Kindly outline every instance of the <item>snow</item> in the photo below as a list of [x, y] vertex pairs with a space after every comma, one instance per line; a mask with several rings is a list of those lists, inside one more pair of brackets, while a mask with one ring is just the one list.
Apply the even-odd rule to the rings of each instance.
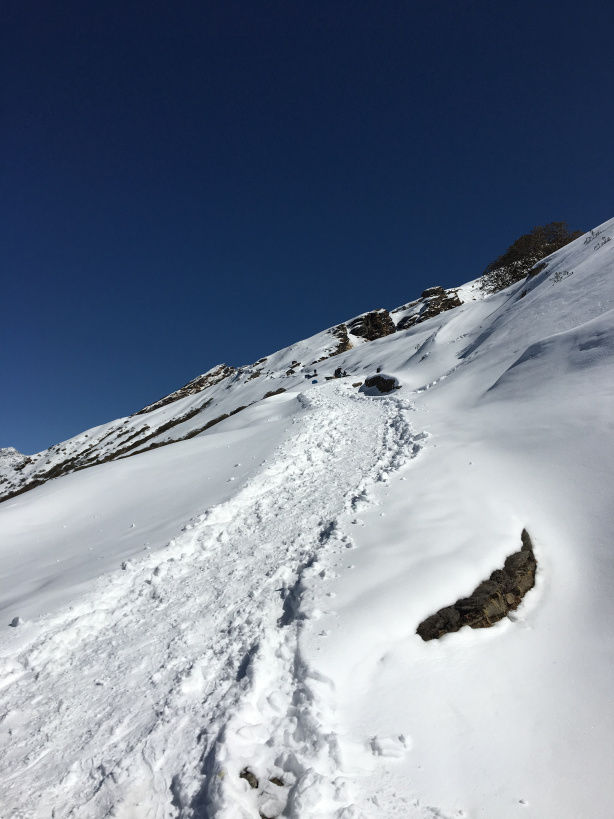
[[[231, 497], [237, 491], [230, 481], [246, 482], [258, 470], [263, 460], [283, 437], [293, 408], [284, 395], [267, 400], [275, 404], [250, 408], [245, 414], [228, 420], [223, 435], [212, 433], [124, 460], [111, 462], [55, 480], [0, 505], [1, 557], [3, 582], [0, 598], [0, 613], [16, 610], [28, 617], [36, 616], [61, 603], [69, 603], [82, 584], [106, 571], [119, 567], [122, 561], [133, 558], [143, 551], [161, 548], [187, 522], [202, 511]], [[237, 450], [241, 451], [241, 464], [237, 463]]]
[[[486, 299], [473, 281], [457, 290], [464, 304], [411, 328], [314, 364], [337, 340], [327, 331], [287, 348], [207, 389], [140, 416], [123, 419], [86, 434], [104, 452], [124, 429], [148, 422], [152, 430], [212, 398], [201, 413], [161, 434], [171, 439], [241, 405], [252, 405], [191, 439], [66, 475], [0, 504], [2, 638], [0, 644], [0, 815], [23, 817], [351, 817], [610, 818], [613, 720], [611, 689], [614, 655], [611, 540], [614, 370], [614, 258], [614, 219], [549, 257], [545, 271]], [[489, 629], [460, 631], [425, 644], [414, 632], [422, 619], [465, 595], [519, 548], [522, 528], [530, 531], [538, 564], [536, 584], [515, 612]], [[400, 390], [369, 396], [352, 386], [380, 368], [399, 382]], [[349, 378], [325, 380], [340, 365]], [[86, 433], [63, 446], [82, 447]], [[279, 385], [287, 392], [260, 400]], [[317, 367], [317, 384], [304, 377]]]

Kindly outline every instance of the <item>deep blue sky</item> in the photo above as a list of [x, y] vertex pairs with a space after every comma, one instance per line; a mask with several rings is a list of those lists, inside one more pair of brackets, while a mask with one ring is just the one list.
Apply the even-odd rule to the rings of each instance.
[[453, 285], [474, 277], [519, 235], [539, 223], [562, 219], [584, 230], [614, 215], [612, 199], [614, 20], [611, 2], [374, 2], [227, 0], [216, 2], [4, 2], [0, 11], [1, 269], [2, 273], [0, 442], [31, 453], [88, 427], [134, 411], [219, 362], [243, 364], [369, 308], [397, 306], [432, 284]]

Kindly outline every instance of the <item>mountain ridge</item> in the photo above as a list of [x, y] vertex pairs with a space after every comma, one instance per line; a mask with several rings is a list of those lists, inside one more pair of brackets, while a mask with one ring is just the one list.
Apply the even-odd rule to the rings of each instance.
[[[400, 330], [434, 317], [444, 310], [462, 303], [457, 295], [458, 288], [446, 290], [440, 287], [426, 289], [419, 299], [389, 311], [384, 308], [368, 311], [317, 333], [303, 342], [317, 341], [309, 361], [288, 360], [287, 352], [295, 349], [300, 342], [296, 342], [251, 364], [237, 367], [222, 363], [195, 377], [184, 385], [130, 415], [85, 431], [81, 434], [31, 456], [23, 455], [15, 450], [11, 459], [0, 454], [0, 503], [43, 484], [47, 481], [85, 468], [142, 452], [146, 443], [150, 449], [158, 436], [198, 416], [216, 403], [206, 399], [201, 403], [151, 426], [145, 422], [139, 425], [139, 416], [145, 416], [191, 396], [197, 396], [226, 380], [226, 388], [262, 377], [267, 380], [298, 376], [290, 382], [293, 388], [299, 379], [317, 373], [317, 365], [363, 344], [394, 333], [401, 323]], [[248, 404], [239, 404], [216, 416], [204, 418], [202, 425], [185, 433], [189, 437], [203, 432], [249, 405], [269, 397], [273, 390], [261, 390], [259, 398], [251, 389]], [[273, 357], [282, 358], [284, 362], [275, 370], [266, 367], [266, 362]], [[157, 442], [159, 446], [186, 439], [180, 436]], [[324, 377], [331, 377], [328, 369]]]
[[[0, 455], [0, 503], [42, 485], [51, 479], [119, 458], [130, 457], [153, 447], [164, 446], [199, 434], [258, 401], [267, 399], [274, 390], [246, 390], [245, 400], [236, 400], [233, 407], [225, 401], [221, 412], [214, 414], [219, 402], [213, 397], [177, 413], [154, 419], [150, 413], [178, 403], [183, 399], [204, 394], [212, 387], [226, 381], [225, 387], [235, 392], [238, 384], [257, 379], [284, 379], [283, 389], [295, 388], [300, 377], [317, 376], [317, 366], [327, 371], [322, 374], [324, 378], [334, 377], [334, 368], [332, 372], [322, 363], [363, 344], [415, 327], [461, 305], [468, 300], [482, 300], [499, 292], [483, 287], [483, 276], [459, 286], [445, 289], [438, 285], [425, 289], [419, 298], [392, 309], [379, 308], [355, 316], [249, 364], [236, 367], [228, 364], [219, 364], [192, 379], [186, 384], [128, 416], [90, 429], [31, 456], [18, 453], [10, 458]], [[314, 350], [308, 361], [289, 360], [287, 353], [311, 342]], [[602, 231], [607, 222], [575, 239], [590, 240], [601, 248], [607, 235]], [[544, 259], [532, 260], [533, 269], [543, 270], [558, 250]], [[184, 425], [197, 417], [202, 419], [200, 426], [193, 424], [188, 431]], [[265, 366], [269, 360], [282, 361], [275, 370]], [[138, 423], [141, 416], [153, 419], [153, 423]], [[174, 428], [182, 433], [160, 437]], [[529, 282], [535, 274], [530, 269], [525, 281]]]

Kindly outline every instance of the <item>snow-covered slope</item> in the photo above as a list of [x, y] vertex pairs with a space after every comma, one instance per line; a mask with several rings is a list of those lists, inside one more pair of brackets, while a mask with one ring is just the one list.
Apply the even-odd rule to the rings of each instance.
[[[426, 291], [417, 302], [355, 318], [243, 368], [220, 366], [136, 414], [87, 432], [34, 457], [0, 450], [0, 523], [2, 636], [0, 646], [0, 815], [23, 817], [479, 817], [592, 818], [611, 817], [614, 655], [611, 544], [614, 411], [614, 242], [614, 219], [550, 256], [543, 272], [486, 299], [475, 282], [446, 293]], [[488, 629], [463, 629], [426, 643], [415, 632], [424, 618], [468, 595], [519, 548], [522, 529], [529, 531], [538, 565], [535, 584], [515, 610]], [[358, 385], [379, 370], [397, 379], [401, 389], [380, 395]]]

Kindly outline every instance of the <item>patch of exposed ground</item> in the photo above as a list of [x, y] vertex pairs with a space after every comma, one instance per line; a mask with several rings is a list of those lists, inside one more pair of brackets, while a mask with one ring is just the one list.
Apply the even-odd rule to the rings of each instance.
[[396, 330], [404, 330], [414, 326], [438, 315], [442, 312], [449, 310], [463, 304], [456, 291], [446, 291], [442, 286], [436, 286], [427, 289], [422, 294], [421, 298], [423, 304], [419, 312], [402, 318], [397, 325]]
[[475, 628], [483, 628], [491, 626], [517, 608], [527, 592], [534, 586], [537, 565], [530, 536], [525, 528], [521, 533], [522, 548], [508, 557], [505, 561], [503, 569], [497, 569], [491, 574], [489, 579], [480, 583], [469, 597], [460, 599], [450, 606], [443, 608], [420, 623], [416, 631], [421, 638], [426, 641], [439, 638], [448, 633], [455, 632], [466, 625]]
[[[193, 418], [209, 406], [210, 400], [202, 405], [152, 430], [147, 424], [137, 430], [122, 441], [120, 448], [113, 450], [106, 455], [95, 454], [89, 457], [90, 448], [54, 465], [47, 470], [36, 473], [16, 487], [6, 492], [0, 491], [0, 503], [20, 495], [45, 483], [49, 480], [93, 466], [128, 457], [192, 438], [224, 420], [240, 412], [254, 403], [239, 406], [232, 410], [210, 420], [205, 424], [192, 430], [181, 436], [165, 440], [157, 441], [152, 440], [172, 428]], [[265, 393], [261, 400], [283, 393], [285, 387]], [[142, 445], [152, 441], [146, 446]], [[124, 433], [119, 433], [118, 438]]]
[[345, 324], [341, 324], [331, 330], [332, 335], [336, 337], [339, 343], [333, 352], [330, 357], [346, 352], [351, 349], [352, 346], [348, 336], [347, 327]]
[[361, 337], [369, 341], [392, 334], [396, 331], [396, 327], [388, 311], [383, 309], [367, 313], [354, 319], [347, 324], [347, 328], [353, 335]]
[[138, 415], [147, 413], [160, 408], [187, 396], [195, 394], [206, 388], [218, 383], [225, 378], [235, 372], [235, 368], [222, 364], [207, 372], [199, 376], [192, 380], [182, 387], [157, 401], [145, 407], [133, 415]]

